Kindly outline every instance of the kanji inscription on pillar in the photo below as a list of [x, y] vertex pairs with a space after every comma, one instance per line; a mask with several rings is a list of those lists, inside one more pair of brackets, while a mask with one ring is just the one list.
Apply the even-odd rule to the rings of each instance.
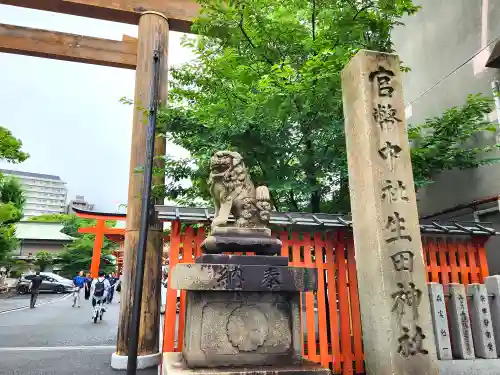
[[348, 161], [349, 179], [356, 257], [365, 261], [357, 263], [367, 373], [378, 375], [390, 373], [410, 375], [439, 374], [430, 310], [422, 251], [414, 185], [404, 110], [401, 82], [400, 63], [397, 55], [361, 50], [351, 61], [342, 73], [342, 80]]

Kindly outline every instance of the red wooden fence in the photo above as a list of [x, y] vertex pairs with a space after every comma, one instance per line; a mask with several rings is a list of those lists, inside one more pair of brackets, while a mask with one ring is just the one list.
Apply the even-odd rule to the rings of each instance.
[[427, 280], [443, 284], [454, 283], [468, 284], [473, 283], [484, 283], [484, 279], [488, 274], [488, 266], [486, 256], [486, 251], [484, 246], [487, 238], [483, 237], [476, 237], [471, 240], [465, 241], [461, 240], [460, 237], [450, 238], [430, 238], [422, 237], [424, 256], [427, 268]]
[[[331, 368], [334, 374], [350, 375], [364, 373], [362, 338], [357, 278], [352, 234], [342, 231], [331, 233], [290, 233], [284, 231], [275, 234], [283, 243], [281, 255], [288, 257], [290, 266], [313, 267], [318, 268], [318, 292], [303, 293], [301, 300], [302, 310], [303, 354], [308, 359]], [[422, 237], [429, 281], [445, 283], [452, 282], [482, 282], [488, 272], [483, 239], [467, 240], [447, 240]], [[177, 263], [193, 263], [195, 258], [201, 254], [200, 244], [206, 236], [203, 228], [188, 227], [182, 234], [179, 222], [173, 222], [170, 238], [170, 267], [174, 267]], [[177, 322], [176, 305], [177, 292], [168, 285], [164, 325], [163, 352], [181, 351], [183, 343], [185, 300], [185, 292], [181, 292], [179, 318]], [[178, 324], [178, 338], [174, 335]]]

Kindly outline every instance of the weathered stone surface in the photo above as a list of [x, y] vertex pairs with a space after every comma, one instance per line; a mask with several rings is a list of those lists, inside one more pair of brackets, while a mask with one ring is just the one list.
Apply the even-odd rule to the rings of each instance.
[[307, 268], [260, 265], [205, 264], [198, 264], [177, 264], [171, 272], [171, 287], [175, 289], [198, 291], [210, 291], [219, 290], [223, 291], [282, 292], [290, 292], [315, 291], [317, 288], [317, 270], [313, 268]]
[[284, 266], [288, 266], [288, 258], [281, 256], [270, 256], [260, 255], [250, 256], [240, 255], [218, 254], [203, 254], [195, 260], [195, 263], [220, 264], [226, 264], [249, 265], [261, 265]]
[[[318, 364], [305, 360], [299, 365], [294, 365], [286, 362], [275, 366], [257, 366], [236, 368], [232, 367], [210, 368], [206, 368], [202, 369], [198, 368], [189, 368], [181, 353], [175, 352], [172, 352], [163, 354], [162, 369], [162, 375], [257, 375], [255, 374], [264, 375], [331, 375], [331, 371], [327, 368], [323, 368]], [[482, 374], [485, 375], [491, 374]]]
[[299, 293], [290, 293], [286, 294], [241, 292], [237, 293], [225, 292], [196, 292], [188, 291], [187, 296], [186, 323], [183, 350], [183, 355], [189, 367], [245, 366], [250, 365], [274, 365], [300, 363], [301, 347], [300, 322], [300, 300]]
[[234, 216], [236, 221], [234, 226], [242, 228], [266, 228], [269, 221], [271, 208], [269, 190], [264, 186], [255, 187], [252, 182], [242, 157], [239, 153], [228, 151], [219, 151], [214, 154], [211, 159], [209, 183], [215, 207], [215, 217], [212, 223], [212, 230], [227, 226], [227, 222], [231, 212]]
[[216, 236], [220, 235], [221, 236], [226, 236], [247, 237], [271, 237], [272, 233], [270, 229], [266, 227], [251, 228], [243, 227], [235, 227], [228, 226], [224, 227], [216, 227], [211, 230], [211, 235]]
[[488, 360], [486, 359], [481, 359], [479, 360], [459, 360], [439, 361], [440, 369], [440, 375], [496, 375], [500, 374], [500, 361], [493, 359]]
[[452, 335], [451, 337], [452, 351], [454, 358], [467, 359], [474, 359], [475, 355], [468, 308], [467, 298], [464, 285], [462, 284], [451, 283], [447, 285], [450, 296], [448, 304], [450, 315], [450, 326]]
[[490, 300], [490, 309], [491, 317], [496, 343], [497, 355], [500, 356], [500, 276], [496, 275], [485, 277], [485, 284], [488, 294], [493, 294], [494, 298]]
[[253, 252], [257, 254], [266, 254], [270, 255], [277, 254], [281, 252], [282, 243], [279, 239], [260, 234], [252, 237], [241, 235], [231, 235], [212, 235], [207, 237], [202, 244], [202, 248], [204, 252], [209, 253], [238, 252]]
[[453, 358], [451, 348], [450, 336], [444, 295], [443, 286], [438, 283], [431, 282], [428, 285], [432, 319], [433, 320], [434, 332], [436, 343], [436, 348], [438, 359], [443, 360], [450, 360]]
[[486, 287], [482, 284], [470, 284], [468, 287], [468, 293], [471, 297], [469, 308], [470, 317], [471, 321], [472, 333], [476, 357], [480, 358], [489, 359], [497, 358], [496, 348], [492, 320]]
[[420, 237], [420, 232], [408, 137], [406, 127], [400, 62], [397, 55], [362, 50], [353, 58], [342, 72], [342, 82], [350, 195], [362, 325], [366, 373], [372, 375], [437, 375], [439, 371], [436, 357], [435, 342], [426, 283], [426, 274]]

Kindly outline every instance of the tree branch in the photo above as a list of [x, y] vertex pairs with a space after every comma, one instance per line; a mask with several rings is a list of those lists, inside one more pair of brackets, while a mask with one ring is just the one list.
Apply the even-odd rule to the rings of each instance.
[[297, 202], [294, 196], [294, 194], [293, 190], [289, 190], [289, 196], [290, 202], [292, 205], [295, 211], [299, 211], [298, 203]]
[[[244, 8], [242, 9], [241, 18], [239, 23], [239, 27], [243, 35], [253, 49], [257, 49], [257, 48], [244, 29], [243, 24], [244, 20], [244, 16], [243, 12]], [[274, 65], [272, 61], [264, 54], [266, 53], [262, 53], [262, 55], [266, 61], [267, 62], [271, 65]]]
[[374, 6], [373, 2], [369, 2], [367, 5], [359, 9], [353, 17], [352, 20], [354, 21], [359, 15], [359, 14], [373, 6]]
[[312, 0], [312, 16], [311, 20], [312, 26], [312, 38], [314, 42], [316, 38], [315, 31], [316, 16], [315, 13], [316, 9], [316, 5], [315, 0]]
[[284, 55], [279, 47], [279, 45], [277, 39], [271, 37], [271, 36], [266, 30], [258, 16], [256, 14], [255, 18], [257, 22], [263, 31], [270, 40], [274, 41], [276, 45], [276, 49], [282, 60], [286, 59], [285, 58], [285, 55]]

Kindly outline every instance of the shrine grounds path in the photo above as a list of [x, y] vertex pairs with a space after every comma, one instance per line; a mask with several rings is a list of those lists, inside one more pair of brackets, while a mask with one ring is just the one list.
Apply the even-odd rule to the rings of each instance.
[[[107, 305], [107, 310], [102, 321], [95, 324], [91, 321], [92, 307], [90, 301], [85, 301], [82, 294], [81, 308], [72, 308], [72, 302], [69, 296], [63, 297], [45, 296], [39, 299], [40, 305], [34, 309], [26, 308], [15, 310], [0, 312], [0, 375], [117, 375], [126, 373], [112, 370], [110, 366], [111, 355], [115, 349], [116, 338], [119, 310], [119, 293], [111, 305]], [[137, 375], [157, 375], [157, 369], [137, 371]]]

